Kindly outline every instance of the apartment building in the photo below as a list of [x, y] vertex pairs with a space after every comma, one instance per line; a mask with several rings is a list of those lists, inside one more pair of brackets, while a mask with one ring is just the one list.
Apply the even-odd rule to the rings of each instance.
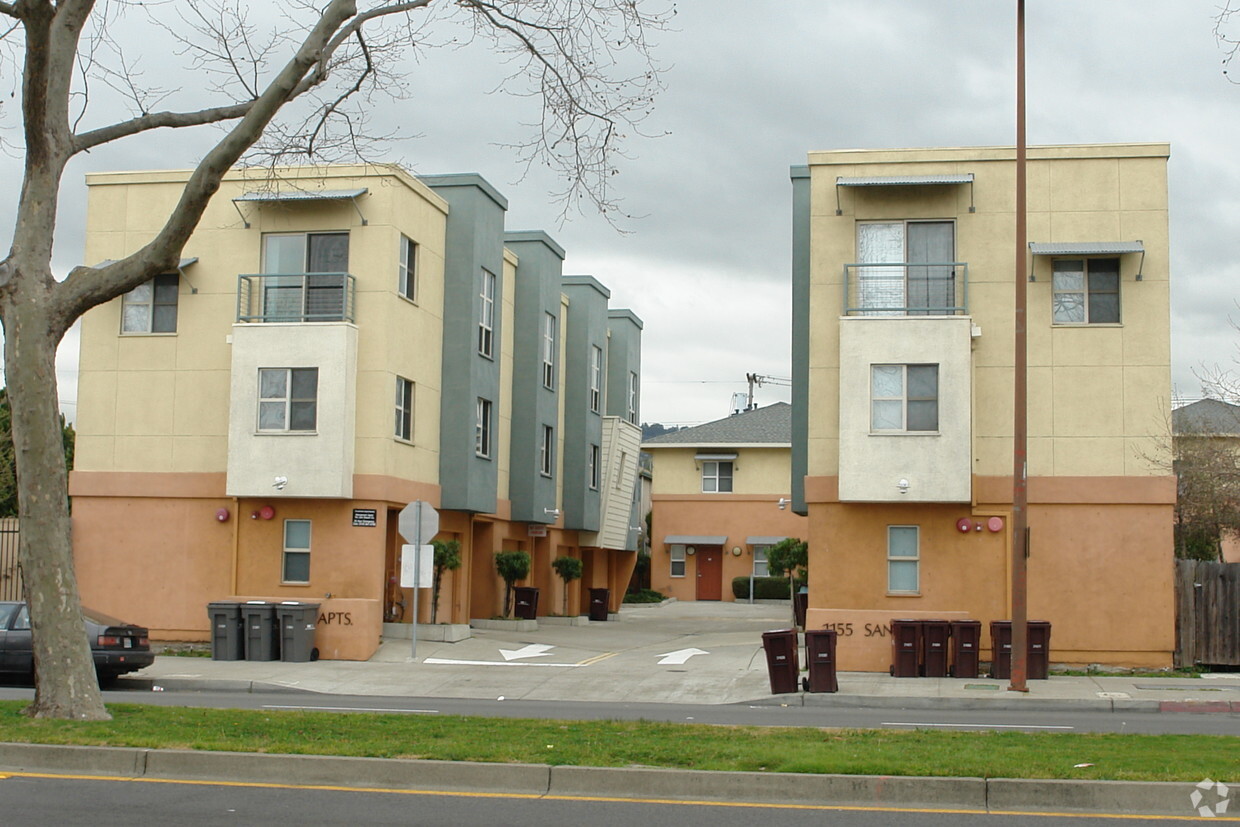
[[[892, 618], [972, 618], [984, 622], [1011, 617], [1010, 590], [1014, 383], [1015, 153], [1010, 147], [810, 152], [807, 165], [793, 168], [793, 498], [795, 510], [808, 516], [810, 552], [809, 627], [838, 629], [841, 668], [886, 670], [890, 662], [889, 624]], [[1051, 622], [1053, 662], [1168, 666], [1174, 645], [1171, 525], [1176, 483], [1169, 472], [1169, 276], [1166, 143], [1031, 147], [1028, 156], [1028, 381], [1028, 617]]]
[[[208, 631], [206, 603], [233, 595], [319, 601], [378, 633], [380, 620], [412, 620], [411, 592], [400, 588], [399, 511], [416, 499], [440, 510], [439, 537], [461, 542], [462, 567], [444, 575], [437, 620], [459, 624], [501, 613], [503, 590], [492, 563], [495, 551], [521, 549], [534, 559], [529, 585], [545, 587], [539, 611], [557, 611], [563, 597], [549, 561], [566, 553], [586, 560], [586, 576], [573, 586], [569, 609], [576, 611], [585, 588], [610, 587], [617, 606], [635, 561], [633, 538], [599, 523], [608, 510], [630, 512], [637, 471], [636, 397], [609, 398], [611, 370], [639, 376], [641, 321], [630, 312], [606, 308], [607, 290], [591, 278], [599, 299], [574, 301], [582, 277], [564, 279], [564, 250], [544, 232], [505, 232], [506, 198], [477, 174], [415, 177], [393, 164], [281, 169], [276, 175], [230, 172], [189, 243], [178, 269], [86, 314], [82, 322], [76, 465], [70, 481], [78, 573], [85, 603], [141, 622], [163, 639], [202, 639]], [[86, 260], [117, 259], [144, 244], [174, 206], [188, 171], [90, 174]], [[603, 377], [569, 368], [594, 357], [602, 350]], [[592, 475], [610, 482], [583, 499], [578, 490]], [[624, 328], [613, 338], [610, 319], [627, 313]], [[429, 601], [422, 599], [420, 620], [429, 621]], [[622, 448], [609, 453], [603, 435]]]

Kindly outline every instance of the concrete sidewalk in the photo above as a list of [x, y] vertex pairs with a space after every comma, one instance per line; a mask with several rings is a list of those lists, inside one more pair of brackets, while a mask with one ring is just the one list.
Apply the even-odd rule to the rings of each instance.
[[474, 630], [472, 638], [455, 643], [417, 641], [417, 660], [411, 658], [412, 640], [386, 639], [368, 662], [324, 661], [305, 663], [230, 661], [164, 656], [131, 678], [170, 690], [281, 688], [336, 694], [651, 703], [796, 703], [848, 706], [940, 707], [958, 709], [1032, 709], [1050, 706], [1140, 711], [1181, 710], [1240, 713], [1240, 672], [1199, 678], [1107, 676], [1053, 676], [1047, 681], [1028, 681], [1029, 693], [1007, 692], [1007, 680], [934, 678], [896, 679], [880, 673], [841, 673], [838, 693], [771, 696], [761, 632], [790, 626], [786, 606], [736, 603], [670, 603], [660, 606], [625, 606], [613, 620], [580, 626], [552, 625], [544, 620], [536, 631]]

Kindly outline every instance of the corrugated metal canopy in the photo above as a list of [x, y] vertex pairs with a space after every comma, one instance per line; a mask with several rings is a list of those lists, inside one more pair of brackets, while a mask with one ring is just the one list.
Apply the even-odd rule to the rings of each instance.
[[1032, 254], [1048, 256], [1061, 255], [1096, 255], [1138, 253], [1144, 253], [1143, 243], [1139, 241], [1121, 241], [1119, 242], [1088, 242], [1046, 243], [1030, 242], [1029, 247]]
[[234, 201], [257, 202], [277, 202], [319, 200], [339, 200], [354, 199], [369, 192], [367, 188], [338, 190], [300, 191], [274, 192], [250, 192], [233, 199]]
[[747, 545], [774, 545], [788, 538], [785, 536], [750, 536], [746, 538]]
[[[177, 268], [178, 270], [182, 270], [198, 262], [199, 258], [197, 257], [190, 257], [188, 258], [181, 258], [178, 263]], [[116, 263], [116, 260], [111, 259], [107, 259], [98, 263], [95, 267], [100, 268]]]
[[736, 460], [738, 454], [734, 452], [700, 452], [695, 455], [695, 460], [718, 461]]
[[837, 177], [837, 186], [859, 187], [864, 186], [910, 186], [933, 185], [949, 185], [973, 183], [974, 179], [973, 173], [957, 174], [889, 176]]
[[664, 540], [665, 544], [702, 545], [719, 545], [721, 546], [727, 542], [727, 536], [691, 535], [667, 535]]

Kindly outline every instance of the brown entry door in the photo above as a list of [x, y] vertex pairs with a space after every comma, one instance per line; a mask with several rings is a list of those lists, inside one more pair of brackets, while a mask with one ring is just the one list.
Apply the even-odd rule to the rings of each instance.
[[717, 601], [722, 599], [722, 548], [718, 546], [698, 547], [696, 555], [696, 600], [713, 600]]

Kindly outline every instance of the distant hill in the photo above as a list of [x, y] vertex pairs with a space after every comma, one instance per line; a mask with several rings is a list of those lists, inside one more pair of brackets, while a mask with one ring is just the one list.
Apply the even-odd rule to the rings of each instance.
[[683, 429], [675, 426], [665, 426], [660, 423], [641, 423], [643, 441], [677, 431]]

